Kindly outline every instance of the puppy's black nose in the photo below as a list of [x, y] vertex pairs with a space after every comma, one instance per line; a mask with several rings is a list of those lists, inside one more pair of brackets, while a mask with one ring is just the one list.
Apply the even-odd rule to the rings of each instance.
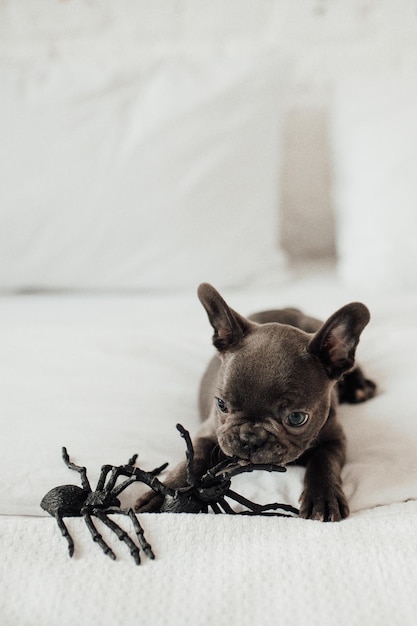
[[254, 429], [247, 425], [243, 425], [240, 430], [240, 440], [242, 448], [245, 452], [250, 455], [260, 449], [264, 444], [266, 440], [267, 436], [266, 432], [262, 429]]

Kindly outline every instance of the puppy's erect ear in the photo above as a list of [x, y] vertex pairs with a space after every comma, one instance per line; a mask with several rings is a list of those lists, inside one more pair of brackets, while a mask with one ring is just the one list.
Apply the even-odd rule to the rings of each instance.
[[316, 355], [325, 367], [329, 378], [337, 379], [354, 366], [355, 353], [361, 333], [370, 320], [370, 313], [366, 306], [361, 303], [356, 302], [345, 305], [330, 317], [313, 337], [308, 346], [309, 352]]
[[251, 326], [255, 325], [229, 307], [219, 293], [209, 283], [202, 283], [198, 289], [198, 296], [207, 313], [210, 322], [214, 330], [213, 341], [214, 345], [221, 353], [237, 345], [249, 331]]

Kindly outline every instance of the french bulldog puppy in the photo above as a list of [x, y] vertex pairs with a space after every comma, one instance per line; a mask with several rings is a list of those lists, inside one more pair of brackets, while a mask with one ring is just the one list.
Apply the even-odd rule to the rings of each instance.
[[[201, 382], [199, 402], [203, 423], [193, 442], [195, 452], [194, 469], [201, 475], [225, 456], [235, 456], [243, 463], [302, 464], [306, 467], [304, 489], [300, 497], [300, 517], [323, 521], [337, 521], [349, 516], [349, 507], [342, 488], [341, 472], [345, 459], [345, 436], [336, 414], [338, 402], [362, 402], [375, 395], [376, 385], [365, 378], [359, 367], [354, 367], [355, 352], [360, 335], [370, 318], [369, 310], [361, 303], [350, 303], [338, 310], [323, 324], [295, 309], [265, 311], [246, 318], [234, 311], [210, 284], [201, 284], [198, 295], [214, 330], [213, 341], [217, 354], [209, 364]], [[153, 492], [147, 492], [136, 502], [136, 509], [143, 512], [160, 510], [161, 498]], [[176, 488], [186, 485], [186, 467], [183, 461], [167, 476], [166, 485]]]

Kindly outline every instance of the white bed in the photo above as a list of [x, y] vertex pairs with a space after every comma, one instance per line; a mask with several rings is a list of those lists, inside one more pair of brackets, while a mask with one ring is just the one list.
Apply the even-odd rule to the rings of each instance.
[[[208, 40], [203, 42], [173, 43], [168, 24], [191, 21], [192, 5], [184, 1], [158, 25], [149, 8], [149, 30], [165, 33], [167, 42], [148, 40], [137, 9], [129, 21], [127, 5], [62, 4], [34, 11], [26, 2], [5, 7], [0, 60], [0, 155], [3, 178], [0, 194], [0, 381], [0, 539], [1, 561], [0, 622], [3, 626], [119, 624], [263, 624], [412, 625], [416, 621], [417, 485], [417, 301], [415, 184], [412, 166], [417, 156], [416, 91], [394, 62], [384, 75], [368, 80], [377, 52], [359, 76], [333, 80], [327, 103], [329, 146], [332, 157], [332, 215], [337, 256], [329, 259], [327, 216], [318, 208], [312, 221], [310, 205], [291, 213], [280, 173], [286, 170], [285, 118], [297, 95], [306, 108], [305, 94], [292, 90], [287, 71], [299, 75], [277, 44], [263, 43], [250, 33], [251, 8], [244, 9], [247, 43]], [[235, 309], [244, 314], [271, 307], [296, 306], [323, 320], [346, 302], [362, 299], [371, 311], [371, 323], [364, 331], [357, 355], [368, 376], [378, 382], [378, 395], [368, 403], [339, 407], [349, 443], [343, 480], [352, 515], [342, 522], [325, 524], [293, 518], [147, 513], [139, 517], [156, 557], [136, 567], [125, 545], [97, 522], [118, 560], [110, 561], [93, 542], [83, 519], [66, 520], [76, 547], [72, 560], [54, 519], [40, 509], [41, 498], [51, 487], [80, 481], [60, 458], [64, 445], [75, 463], [86, 466], [93, 484], [103, 463], [122, 464], [137, 451], [139, 467], [147, 469], [182, 458], [185, 447], [174, 426], [179, 422], [193, 434], [198, 429], [197, 393], [199, 380], [213, 351], [208, 319], [195, 294], [199, 282], [211, 281]], [[285, 474], [258, 473], [234, 478], [233, 488], [258, 502], [283, 502], [297, 507], [304, 471], [292, 466]], [[123, 493], [123, 505], [133, 504], [142, 486], [135, 484]], [[270, 3], [261, 3], [266, 26]], [[284, 241], [284, 218], [293, 236]], [[128, 518], [116, 520], [132, 534]], [[316, 258], [298, 258], [310, 247]], [[213, 17], [211, 35], [220, 23]]]
[[[83, 520], [66, 520], [76, 544], [72, 562], [54, 519], [42, 516], [39, 501], [52, 486], [79, 482], [79, 476], [66, 468], [61, 458], [61, 445], [66, 445], [74, 462], [86, 465], [93, 483], [103, 463], [123, 464], [133, 452], [139, 452], [139, 465], [147, 470], [167, 460], [175, 463], [185, 451], [174, 425], [179, 421], [193, 433], [198, 427], [196, 389], [210, 351], [210, 327], [195, 294], [181, 296], [15, 296], [1, 299], [2, 456], [1, 501], [2, 582], [1, 609], [4, 624], [94, 623], [114, 624], [136, 619], [149, 624], [188, 623], [210, 624], [215, 617], [222, 623], [276, 623], [276, 616], [301, 625], [309, 614], [314, 624], [329, 618], [339, 623], [412, 623], [416, 608], [413, 577], [416, 542], [417, 503], [406, 501], [417, 499], [417, 437], [414, 374], [417, 370], [417, 297], [367, 299], [374, 316], [360, 344], [359, 357], [369, 375], [379, 382], [380, 394], [368, 404], [340, 407], [348, 438], [348, 461], [344, 470], [344, 483], [352, 511], [350, 519], [338, 524], [324, 524], [295, 519], [155, 514], [141, 515], [141, 522], [157, 557], [155, 561], [144, 559], [137, 569], [126, 547], [98, 523], [101, 532], [117, 554], [116, 563], [105, 557], [92, 541]], [[348, 294], [327, 274], [283, 284], [278, 293], [238, 291], [228, 297], [239, 310], [253, 310], [252, 303], [265, 305], [307, 302], [310, 313], [323, 316], [341, 304]], [[293, 467], [284, 475], [254, 475], [234, 479], [234, 488], [259, 502], [285, 502], [296, 506], [302, 483], [302, 471]], [[138, 492], [136, 485], [125, 492], [124, 504], [133, 503]], [[132, 532], [124, 518], [121, 525]]]

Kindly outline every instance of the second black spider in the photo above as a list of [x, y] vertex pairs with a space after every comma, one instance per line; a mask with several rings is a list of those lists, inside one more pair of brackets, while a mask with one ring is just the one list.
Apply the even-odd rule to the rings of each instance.
[[[254, 464], [240, 465], [235, 457], [227, 457], [208, 471], [201, 477], [196, 474], [194, 467], [194, 451], [189, 432], [181, 425], [177, 423], [177, 429], [186, 444], [187, 476], [187, 486], [175, 489], [166, 485], [159, 480], [156, 475], [149, 481], [143, 471], [134, 467], [125, 467], [123, 471], [130, 475], [135, 475], [138, 481], [144, 482], [151, 487], [160, 501], [160, 512], [183, 513], [207, 513], [210, 509], [215, 513], [255, 515], [275, 515], [279, 516], [298, 515], [298, 509], [287, 504], [271, 503], [264, 505], [253, 502], [242, 495], [231, 489], [232, 478], [239, 474], [261, 470], [271, 472], [285, 472], [287, 468], [272, 464]], [[238, 513], [233, 509], [229, 501], [236, 502], [245, 508]]]

